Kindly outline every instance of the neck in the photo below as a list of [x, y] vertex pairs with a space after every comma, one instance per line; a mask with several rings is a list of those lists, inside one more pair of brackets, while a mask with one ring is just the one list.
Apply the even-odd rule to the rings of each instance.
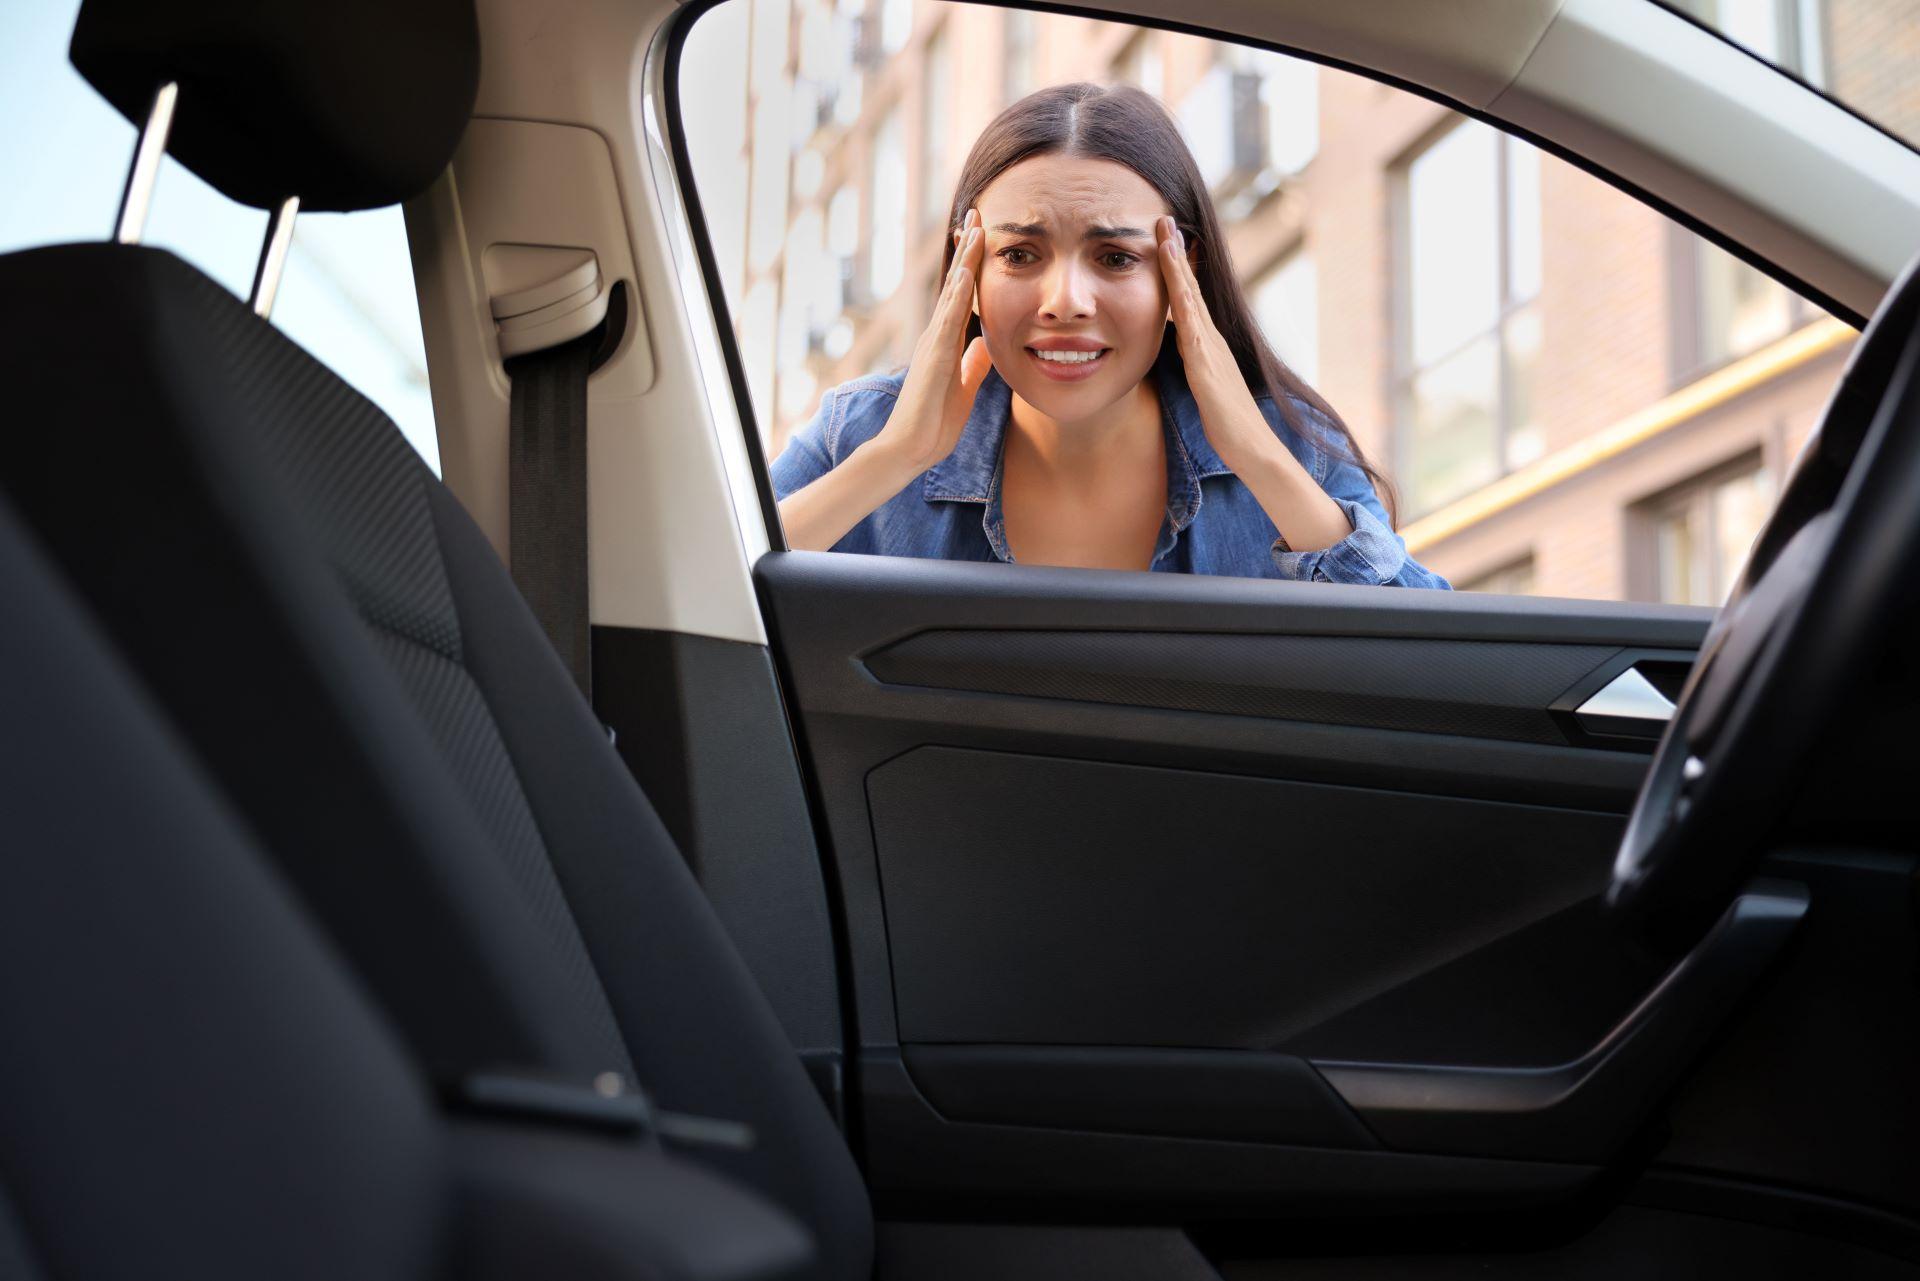
[[1085, 475], [1128, 462], [1137, 450], [1157, 451], [1161, 445], [1161, 410], [1157, 393], [1150, 378], [1141, 380], [1129, 393], [1097, 414], [1080, 420], [1058, 420], [1041, 412], [1015, 393], [1010, 406], [1009, 442], [1047, 470], [1063, 473]]

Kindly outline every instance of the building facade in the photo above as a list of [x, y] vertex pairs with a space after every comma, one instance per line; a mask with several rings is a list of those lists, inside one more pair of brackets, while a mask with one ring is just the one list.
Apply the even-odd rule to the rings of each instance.
[[[970, 144], [999, 110], [1040, 85], [1080, 80], [1133, 82], [1167, 103], [1212, 187], [1238, 275], [1274, 349], [1340, 411], [1369, 457], [1394, 481], [1400, 529], [1418, 557], [1465, 589], [1715, 604], [1722, 599], [1842, 366], [1854, 332], [1770, 280], [1582, 170], [1413, 94], [1302, 60], [1123, 24], [930, 0], [733, 0], [702, 20], [709, 109], [694, 141], [697, 173], [769, 457], [836, 382], [905, 363], [934, 299], [955, 181]], [[1691, 0], [1693, 16], [1902, 131], [1920, 125], [1919, 30], [1907, 0]]]

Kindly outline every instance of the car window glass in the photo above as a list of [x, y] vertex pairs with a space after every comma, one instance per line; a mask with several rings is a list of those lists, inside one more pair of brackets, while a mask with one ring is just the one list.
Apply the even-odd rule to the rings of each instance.
[[[66, 58], [77, 4], [11, 5], [0, 47], [0, 99], [10, 124], [0, 135], [0, 184], [9, 194], [0, 203], [0, 252], [58, 243], [109, 239], [135, 141], [135, 129], [78, 75]], [[387, 412], [437, 473], [438, 452], [416, 295], [401, 212], [398, 206], [354, 214], [300, 214], [271, 321]], [[162, 168], [143, 240], [188, 260], [241, 298], [248, 295], [268, 217], [265, 212], [236, 204], [169, 159]]]
[[683, 52], [681, 116], [766, 456], [776, 460], [836, 386], [904, 367], [937, 297], [947, 201], [974, 140], [999, 111], [1031, 89], [1081, 80], [1133, 83], [1158, 96], [1180, 128], [1219, 214], [1250, 313], [1277, 353], [1337, 410], [1394, 490], [1399, 533], [1416, 560], [1463, 590], [1710, 604], [1723, 600], [1842, 364], [1855, 331], [1758, 271], [1567, 161], [1419, 97], [1335, 68], [1196, 37], [1062, 15], [917, 0], [728, 0], [700, 17]]

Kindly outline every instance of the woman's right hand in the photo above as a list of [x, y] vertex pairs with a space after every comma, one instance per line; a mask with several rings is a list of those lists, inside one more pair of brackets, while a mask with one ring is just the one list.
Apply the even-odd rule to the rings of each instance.
[[977, 210], [969, 209], [956, 235], [956, 252], [929, 323], [917, 341], [900, 394], [887, 422], [872, 441], [916, 476], [945, 459], [956, 446], [981, 383], [992, 366], [983, 338], [966, 341], [966, 331], [984, 252], [984, 235]]

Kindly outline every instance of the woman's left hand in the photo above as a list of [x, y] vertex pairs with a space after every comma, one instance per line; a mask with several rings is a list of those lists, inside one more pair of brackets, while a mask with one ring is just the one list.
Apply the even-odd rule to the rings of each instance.
[[1227, 342], [1214, 323], [1185, 253], [1184, 239], [1171, 216], [1162, 216], [1155, 225], [1158, 250], [1180, 353], [1208, 442], [1226, 465], [1247, 486], [1289, 546], [1296, 552], [1327, 547], [1353, 532], [1350, 521], [1276, 435], [1259, 408]]
[[1291, 459], [1258, 408], [1228, 344], [1213, 321], [1186, 254], [1184, 239], [1171, 216], [1162, 216], [1156, 223], [1157, 245], [1180, 353], [1188, 383], [1200, 412], [1207, 439], [1226, 466], [1242, 476], [1261, 461], [1276, 462], [1279, 454]]

